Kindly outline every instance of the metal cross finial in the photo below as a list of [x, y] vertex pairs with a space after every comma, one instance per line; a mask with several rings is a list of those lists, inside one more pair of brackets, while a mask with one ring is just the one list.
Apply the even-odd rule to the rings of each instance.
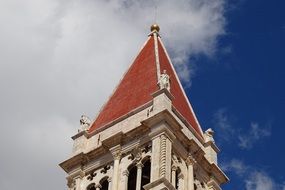
[[154, 23], [157, 23], [157, 6], [155, 2], [155, 12], [154, 19]]

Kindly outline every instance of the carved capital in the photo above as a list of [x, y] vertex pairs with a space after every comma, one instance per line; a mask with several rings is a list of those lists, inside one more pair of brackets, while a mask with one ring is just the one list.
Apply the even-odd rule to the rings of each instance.
[[114, 160], [120, 160], [122, 156], [122, 152], [121, 149], [117, 149], [117, 150], [112, 151], [112, 153]]
[[186, 160], [187, 161], [185, 161], [188, 166], [191, 165], [192, 165], [192, 166], [196, 164], [196, 161], [193, 156], [189, 154]]
[[123, 175], [128, 177], [129, 176], [129, 172], [130, 171], [126, 170], [124, 172], [123, 170]]
[[96, 184], [95, 187], [97, 190], [98, 188], [101, 189], [102, 188], [101, 184]]
[[172, 171], [176, 171], [177, 169], [177, 167], [173, 165], [171, 168]]
[[107, 179], [109, 183], [112, 181], [112, 178], [110, 177]]
[[136, 165], [138, 169], [142, 169], [144, 165], [140, 162], [136, 164]]

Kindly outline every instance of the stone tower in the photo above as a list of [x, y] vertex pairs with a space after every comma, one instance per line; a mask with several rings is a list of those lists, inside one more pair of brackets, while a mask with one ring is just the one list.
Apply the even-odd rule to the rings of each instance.
[[95, 120], [91, 122], [85, 115], [80, 120], [81, 127], [78, 133], [72, 137], [74, 141], [72, 156], [60, 165], [67, 174], [67, 184], [69, 190], [160, 190], [219, 190], [221, 185], [229, 180], [217, 164], [217, 154], [219, 150], [213, 139], [213, 131], [209, 129], [203, 132], [196, 117], [159, 35], [159, 25], [152, 25], [150, 33], [146, 42], [136, 58], [106, 103], [102, 108]]

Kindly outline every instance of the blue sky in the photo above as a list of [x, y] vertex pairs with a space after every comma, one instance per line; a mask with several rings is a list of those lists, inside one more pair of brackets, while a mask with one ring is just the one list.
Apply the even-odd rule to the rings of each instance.
[[[221, 150], [219, 157], [220, 164], [224, 169], [231, 180], [223, 189], [228, 190], [242, 189], [249, 190], [284, 190], [285, 179], [283, 159], [285, 160], [283, 145], [285, 101], [284, 80], [285, 4], [284, 0], [157, 0], [71, 0], [8, 0], [0, 0], [0, 85], [1, 89], [0, 108], [0, 189], [11, 189], [36, 190], [40, 187], [45, 190], [66, 188], [66, 173], [57, 165], [70, 156], [73, 142], [70, 137], [77, 133], [80, 117], [83, 113], [94, 120], [101, 107], [112, 92], [146, 40], [149, 33], [149, 28], [154, 21], [154, 8], [157, 4], [157, 21], [161, 27], [160, 34], [184, 84], [198, 118], [204, 130], [211, 127], [216, 131], [216, 142]], [[15, 180], [15, 175], [24, 170], [23, 174]], [[49, 183], [43, 175], [49, 177]]]
[[284, 87], [285, 79], [285, 1], [279, 0], [270, 1], [262, 0], [250, 0], [240, 2], [226, 11], [226, 34], [219, 39], [219, 49], [215, 58], [208, 58], [201, 56], [197, 56], [189, 60], [200, 66], [196, 72], [197, 76], [192, 79], [192, 86], [187, 91], [200, 122], [204, 129], [211, 127], [216, 131], [216, 142], [221, 150], [219, 161], [224, 168], [231, 181], [222, 188], [226, 190], [235, 189], [245, 189], [246, 184], [250, 189], [270, 189], [265, 185], [272, 183], [274, 189], [284, 189], [285, 180], [284, 169], [285, 152], [284, 145], [284, 135], [285, 91]]

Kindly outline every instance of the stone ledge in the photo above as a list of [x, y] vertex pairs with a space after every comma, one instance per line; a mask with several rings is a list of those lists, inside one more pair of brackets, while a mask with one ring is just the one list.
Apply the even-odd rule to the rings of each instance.
[[163, 178], [159, 178], [159, 179], [152, 182], [148, 184], [143, 186], [144, 189], [147, 190], [176, 190], [176, 189], [166, 178], [162, 177]]

